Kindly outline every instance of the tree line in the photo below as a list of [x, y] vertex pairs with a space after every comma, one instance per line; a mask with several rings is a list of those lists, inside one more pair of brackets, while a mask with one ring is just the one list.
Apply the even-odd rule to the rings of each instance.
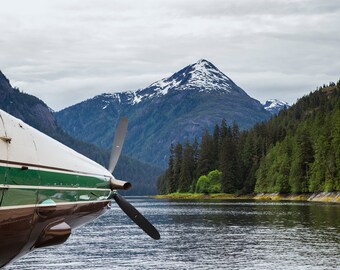
[[158, 179], [157, 186], [159, 194], [164, 194], [178, 192], [212, 192], [235, 193], [243, 194], [256, 192], [303, 193], [307, 192], [340, 191], [340, 81], [320, 87], [312, 93], [301, 98], [292, 107], [281, 110], [279, 114], [274, 116], [268, 121], [256, 124], [251, 130], [241, 131], [235, 122], [230, 125], [224, 120], [214, 128], [212, 132], [205, 130], [200, 141], [180, 143], [170, 146], [170, 153], [167, 170]]

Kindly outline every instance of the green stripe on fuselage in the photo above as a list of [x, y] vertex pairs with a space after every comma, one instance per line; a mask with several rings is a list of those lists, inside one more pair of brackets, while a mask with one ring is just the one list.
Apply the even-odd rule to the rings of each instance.
[[[0, 166], [0, 183], [3, 187], [0, 190], [0, 206], [7, 206], [23, 205], [36, 204], [46, 204], [50, 202], [61, 203], [67, 202], [90, 201], [95, 201], [107, 198], [110, 193], [109, 184], [104, 177], [76, 174], [71, 174], [42, 170], [34, 170]], [[9, 189], [5, 187], [9, 185]]]

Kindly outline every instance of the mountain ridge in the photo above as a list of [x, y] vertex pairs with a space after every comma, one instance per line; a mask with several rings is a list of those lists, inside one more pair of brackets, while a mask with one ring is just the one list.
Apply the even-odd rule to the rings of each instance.
[[56, 117], [60, 125], [74, 136], [81, 139], [98, 145], [106, 149], [112, 141], [112, 134], [103, 127], [109, 123], [117, 123], [119, 117], [125, 115], [129, 117], [130, 124], [124, 148], [125, 153], [145, 162], [165, 166], [167, 159], [167, 149], [170, 144], [179, 141], [199, 139], [200, 135], [205, 128], [212, 130], [214, 125], [224, 118], [230, 123], [236, 120], [242, 129], [246, 129], [258, 122], [270, 118], [271, 114], [265, 110], [259, 101], [251, 97], [228, 77], [207, 60], [202, 59], [191, 65], [186, 66], [172, 75], [155, 82], [146, 87], [132, 91], [113, 93], [104, 93], [64, 109], [56, 113]]
[[[200, 59], [196, 63], [186, 66], [172, 75], [152, 83], [149, 86], [135, 90], [121, 91], [112, 93], [106, 92], [85, 100], [80, 103], [103, 96], [110, 98], [113, 100], [117, 100], [117, 103], [124, 103], [132, 105], [138, 104], [148, 98], [153, 98], [165, 95], [172, 91], [197, 90], [201, 92], [206, 91], [221, 91], [226, 93], [230, 93], [233, 91], [249, 96], [244, 90], [239, 87], [226, 75], [210, 62], [204, 59]], [[61, 111], [76, 105], [75, 104], [62, 109]], [[213, 77], [206, 76], [210, 73]]]
[[[1, 109], [22, 120], [28, 124], [82, 154], [88, 157], [106, 167], [108, 163], [110, 152], [108, 149], [101, 149], [97, 146], [75, 139], [65, 132], [58, 124], [52, 111], [43, 101], [32, 95], [27, 94], [11, 86], [10, 82], [4, 74], [0, 70], [0, 109]], [[156, 185], [155, 187], [156, 178], [162, 171], [160, 168], [150, 165], [129, 157], [125, 155], [121, 155], [114, 172], [115, 176], [120, 179], [126, 179], [133, 182], [134, 188], [127, 193], [130, 195], [150, 195], [156, 193]]]

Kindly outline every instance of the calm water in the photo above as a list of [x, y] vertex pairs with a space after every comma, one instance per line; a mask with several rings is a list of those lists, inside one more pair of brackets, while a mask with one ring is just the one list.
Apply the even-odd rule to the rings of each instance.
[[160, 241], [155, 241], [148, 237], [115, 206], [102, 217], [76, 230], [66, 243], [56, 248], [48, 248], [37, 250], [9, 266], [5, 270], [14, 269], [108, 269], [262, 269], [328, 269], [340, 269], [340, 205], [319, 203], [238, 201], [199, 202], [156, 200], [145, 198], [128, 198], [159, 230], [162, 237]]

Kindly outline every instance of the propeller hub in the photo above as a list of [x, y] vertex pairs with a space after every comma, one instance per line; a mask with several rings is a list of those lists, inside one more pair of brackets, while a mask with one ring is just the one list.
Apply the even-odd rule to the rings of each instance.
[[127, 190], [131, 188], [132, 186], [133, 185], [129, 182], [119, 180], [112, 178], [111, 178], [110, 182], [110, 186], [111, 190], [116, 190], [118, 189], [123, 190]]

